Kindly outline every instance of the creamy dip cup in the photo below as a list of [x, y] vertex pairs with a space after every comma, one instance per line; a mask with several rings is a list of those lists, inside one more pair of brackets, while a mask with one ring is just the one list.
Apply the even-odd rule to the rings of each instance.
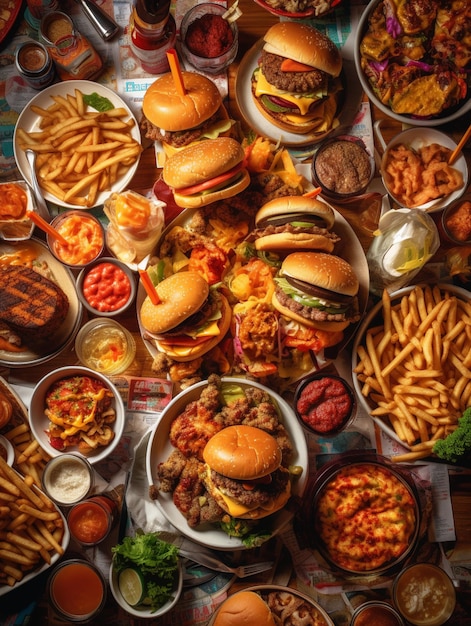
[[42, 479], [42, 486], [47, 495], [60, 506], [71, 506], [87, 497], [90, 493], [94, 484], [92, 467], [88, 461], [82, 457], [72, 453], [65, 453], [51, 459], [45, 466]]

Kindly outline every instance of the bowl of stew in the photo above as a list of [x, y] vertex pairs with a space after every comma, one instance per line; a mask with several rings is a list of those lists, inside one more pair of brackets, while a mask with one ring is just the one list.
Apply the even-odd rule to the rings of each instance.
[[113, 317], [124, 313], [133, 303], [136, 295], [137, 287], [134, 273], [126, 264], [112, 257], [101, 257], [82, 269], [77, 278], [76, 287], [78, 297], [84, 306], [90, 313], [104, 317]]

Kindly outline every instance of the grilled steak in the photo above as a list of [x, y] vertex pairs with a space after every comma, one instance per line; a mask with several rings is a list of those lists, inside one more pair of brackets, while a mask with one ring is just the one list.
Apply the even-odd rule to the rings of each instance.
[[0, 267], [0, 319], [4, 322], [24, 340], [39, 340], [49, 336], [60, 327], [68, 312], [69, 304], [67, 297], [59, 286], [47, 278], [30, 268], [23, 266], [12, 266]]

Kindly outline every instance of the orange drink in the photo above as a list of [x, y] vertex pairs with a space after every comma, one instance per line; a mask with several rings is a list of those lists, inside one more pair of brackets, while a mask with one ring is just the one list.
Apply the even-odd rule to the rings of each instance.
[[91, 564], [86, 561], [77, 559], [63, 562], [52, 574], [49, 584], [49, 592], [52, 603], [57, 611], [64, 617], [72, 621], [85, 621], [96, 615], [104, 605], [106, 592], [103, 578], [99, 571]]

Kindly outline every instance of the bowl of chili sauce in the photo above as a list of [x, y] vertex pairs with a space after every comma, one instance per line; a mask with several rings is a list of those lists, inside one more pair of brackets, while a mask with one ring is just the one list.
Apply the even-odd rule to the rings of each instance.
[[321, 437], [333, 437], [343, 431], [353, 420], [356, 413], [356, 404], [355, 395], [352, 388], [344, 379], [337, 375], [325, 373], [314, 373], [301, 380], [296, 389], [294, 397], [294, 410], [301, 425], [308, 432]]
[[124, 313], [132, 304], [136, 295], [136, 282], [134, 274], [126, 264], [112, 257], [101, 257], [82, 270], [77, 277], [76, 287], [78, 297], [84, 306], [90, 313], [104, 317], [112, 317]]

